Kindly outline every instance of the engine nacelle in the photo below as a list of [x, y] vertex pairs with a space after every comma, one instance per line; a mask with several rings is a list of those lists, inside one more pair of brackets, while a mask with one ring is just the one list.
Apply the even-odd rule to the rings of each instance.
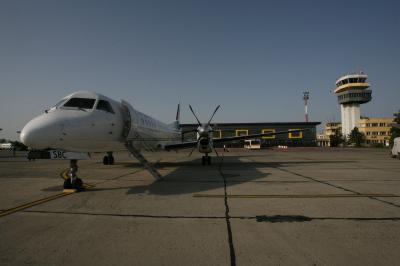
[[210, 153], [212, 152], [213, 142], [212, 144], [212, 139], [208, 138], [200, 138], [199, 143], [198, 141], [198, 146], [199, 152], [204, 153]]

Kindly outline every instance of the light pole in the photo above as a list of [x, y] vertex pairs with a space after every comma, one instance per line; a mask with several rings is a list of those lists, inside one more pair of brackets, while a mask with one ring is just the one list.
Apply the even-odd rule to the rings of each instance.
[[309, 95], [309, 91], [304, 91], [303, 94], [303, 98], [305, 105], [305, 122], [308, 122], [309, 121], [308, 112], [308, 105]]

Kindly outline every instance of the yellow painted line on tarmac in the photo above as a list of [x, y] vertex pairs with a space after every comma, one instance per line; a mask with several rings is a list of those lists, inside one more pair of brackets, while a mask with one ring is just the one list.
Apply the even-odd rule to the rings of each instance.
[[[62, 193], [57, 194], [47, 197], [34, 201], [18, 206], [8, 209], [9, 210], [4, 210], [0, 212], [0, 217], [6, 216], [13, 213], [38, 205], [57, 199], [66, 196], [76, 193], [78, 191], [75, 189], [64, 189]], [[68, 170], [64, 170], [60, 175], [64, 180], [70, 177], [68, 175]], [[83, 186], [85, 189], [89, 189], [94, 187], [94, 185], [90, 184], [84, 183]]]
[[57, 194], [47, 197], [34, 201], [15, 207], [5, 210], [0, 213], [0, 217], [3, 217], [19, 211], [41, 204], [60, 198], [66, 196], [73, 194], [75, 192], [65, 192]]
[[[393, 194], [255, 194], [251, 195], [241, 194], [232, 194], [227, 196], [227, 198], [349, 198], [372, 197], [400, 197], [400, 196]], [[223, 198], [226, 197], [222, 194], [193, 194], [193, 197], [204, 198]]]

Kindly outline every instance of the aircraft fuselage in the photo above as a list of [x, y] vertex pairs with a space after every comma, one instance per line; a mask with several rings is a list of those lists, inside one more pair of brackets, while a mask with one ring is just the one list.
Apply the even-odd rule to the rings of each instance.
[[162, 148], [165, 144], [175, 143], [180, 140], [180, 132], [174, 124], [168, 125], [161, 122], [136, 110], [129, 104], [123, 101], [119, 102], [113, 100], [100, 94], [91, 92], [76, 92], [64, 98], [60, 103], [49, 110], [33, 119], [25, 126], [21, 132], [21, 141], [26, 145], [34, 149], [48, 149], [46, 148], [83, 152], [103, 152], [121, 150], [126, 150], [125, 142], [130, 140], [137, 149], [155, 149]]

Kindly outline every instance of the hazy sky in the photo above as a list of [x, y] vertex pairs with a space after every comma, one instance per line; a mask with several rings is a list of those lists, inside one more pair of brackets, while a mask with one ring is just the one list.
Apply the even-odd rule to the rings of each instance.
[[16, 131], [22, 129], [24, 124], [66, 95], [78, 90], [97, 91], [117, 100], [126, 99], [137, 109], [165, 122], [173, 122], [178, 101], [183, 104], [182, 120], [186, 123], [195, 122], [187, 106], [191, 103], [200, 119], [206, 122], [217, 104], [222, 104], [214, 122], [255, 122], [304, 121], [303, 90], [310, 90], [310, 120], [323, 122], [340, 118], [339, 104], [332, 92], [336, 79], [343, 74], [362, 70], [368, 74], [373, 92], [373, 101], [362, 106], [361, 113], [368, 116], [390, 116], [400, 108], [400, 1], [203, 1], [163, 1], [31, 1], [1, 0], [0, 5], [0, 93], [0, 138], [17, 138]]

